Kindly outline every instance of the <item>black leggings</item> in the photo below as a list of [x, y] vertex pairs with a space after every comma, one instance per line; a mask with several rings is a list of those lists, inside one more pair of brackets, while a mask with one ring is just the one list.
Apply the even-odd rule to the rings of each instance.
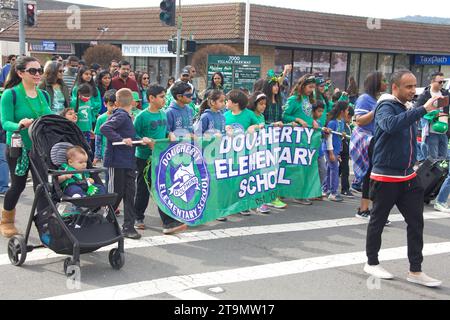
[[369, 167], [367, 172], [363, 180], [362, 187], [362, 199], [370, 199], [370, 178], [373, 164], [372, 163], [372, 159], [375, 141], [373, 137], [370, 143], [368, 152], [369, 162]]
[[[8, 163], [10, 172], [11, 182], [11, 186], [5, 195], [4, 204], [3, 206], [5, 210], [10, 211], [15, 209], [20, 197], [26, 186], [27, 177], [28, 177], [29, 168], [24, 176], [18, 176], [15, 174], [15, 170], [17, 163], [18, 158], [11, 158], [9, 152], [9, 145], [6, 149], [6, 159]], [[33, 183], [33, 189], [36, 190], [36, 185], [38, 180], [32, 171]]]

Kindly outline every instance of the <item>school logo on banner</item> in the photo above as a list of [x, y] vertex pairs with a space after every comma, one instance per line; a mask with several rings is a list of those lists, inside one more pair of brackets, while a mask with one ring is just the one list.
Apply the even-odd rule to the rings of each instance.
[[177, 217], [181, 220], [192, 223], [201, 218], [205, 209], [206, 203], [209, 193], [209, 185], [210, 177], [201, 150], [195, 146], [189, 143], [181, 143], [170, 146], [165, 152], [160, 155], [159, 162], [156, 169], [156, 178], [157, 194], [161, 202]]

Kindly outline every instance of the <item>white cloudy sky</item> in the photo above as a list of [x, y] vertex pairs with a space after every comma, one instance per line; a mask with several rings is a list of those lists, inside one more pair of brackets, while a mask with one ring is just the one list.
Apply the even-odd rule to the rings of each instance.
[[[402, 17], [409, 15], [417, 15], [437, 17], [446, 17], [450, 18], [450, 1], [446, 0], [435, 2], [435, 5], [428, 5], [419, 0], [378, 0], [374, 1], [350, 0], [261, 0], [251, 0], [251, 3], [299, 9], [304, 10], [325, 12], [386, 19]], [[66, 0], [73, 3], [86, 4], [113, 8], [136, 7], [146, 7], [159, 6], [160, 0], [135, 0], [131, 1], [115, 0]], [[245, 0], [182, 0], [182, 4], [200, 4], [213, 3], [236, 2], [245, 2]]]

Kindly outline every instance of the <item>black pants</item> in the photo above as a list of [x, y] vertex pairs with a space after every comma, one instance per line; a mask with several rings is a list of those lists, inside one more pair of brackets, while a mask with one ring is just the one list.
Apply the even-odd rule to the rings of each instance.
[[381, 236], [390, 212], [395, 204], [403, 216], [407, 224], [407, 236], [408, 256], [411, 272], [421, 272], [421, 265], [423, 261], [422, 248], [423, 250], [423, 237], [424, 221], [423, 216], [424, 202], [423, 204], [424, 191], [420, 179], [417, 177], [409, 181], [398, 183], [394, 183], [378, 182], [371, 179], [371, 199], [373, 202], [373, 206], [367, 232], [366, 247], [366, 252], [369, 265], [379, 265], [378, 255], [382, 241]]
[[[15, 171], [16, 167], [18, 158], [11, 158], [9, 152], [9, 147], [7, 147], [5, 156], [8, 163], [10, 173], [11, 181], [11, 186], [5, 195], [4, 204], [3, 206], [5, 210], [10, 211], [15, 209], [21, 195], [25, 189], [29, 171], [30, 171], [30, 166], [24, 176], [16, 176]], [[32, 170], [33, 186], [34, 191], [35, 191], [39, 180], [38, 179]], [[45, 201], [40, 201], [38, 204], [38, 210], [45, 208], [46, 204]]]
[[136, 219], [134, 200], [135, 192], [136, 189], [135, 184], [136, 174], [134, 169], [112, 168], [108, 168], [109, 179], [108, 188], [108, 192], [113, 193], [117, 193], [118, 197], [114, 206], [115, 211], [119, 206], [123, 198], [124, 204], [124, 220], [123, 229], [129, 229], [134, 228], [135, 219]]
[[362, 185], [362, 199], [370, 199], [370, 188], [371, 182], [370, 178], [373, 165], [372, 164], [372, 159], [375, 142], [375, 138], [372, 138], [371, 142], [370, 142], [368, 151], [369, 163], [369, 167], [367, 172], [363, 180]]
[[341, 178], [341, 190], [342, 192], [349, 191], [350, 187], [349, 178], [350, 171], [349, 164], [349, 154], [341, 153], [341, 161], [339, 166], [339, 170]]
[[[136, 220], [143, 220], [145, 216], [145, 211], [148, 205], [150, 195], [148, 186], [144, 178], [144, 170], [147, 165], [147, 161], [142, 159], [137, 158], [137, 187], [135, 200], [136, 216]], [[176, 223], [178, 221], [167, 215], [158, 207], [159, 214], [164, 226], [166, 226], [172, 223]], [[151, 186], [151, 172], [149, 169], [148, 176], [148, 180]]]

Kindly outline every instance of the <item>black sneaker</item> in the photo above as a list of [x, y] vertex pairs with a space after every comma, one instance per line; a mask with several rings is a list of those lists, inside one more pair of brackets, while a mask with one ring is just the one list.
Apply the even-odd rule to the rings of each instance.
[[163, 228], [163, 234], [168, 235], [173, 234], [179, 232], [185, 231], [187, 229], [187, 225], [179, 222], [173, 222], [173, 223], [166, 225]]
[[369, 220], [370, 218], [370, 210], [360, 211], [360, 208], [358, 208], [358, 211], [355, 215], [355, 217], [362, 218], [362, 219]]
[[137, 232], [134, 228], [129, 228], [131, 229], [123, 229], [122, 232], [123, 236], [126, 238], [137, 240], [141, 238], [142, 236], [141, 234]]
[[385, 226], [387, 226], [391, 225], [391, 221], [389, 220], [387, 220], [385, 224]]
[[347, 191], [342, 191], [341, 195], [344, 197], [349, 198], [355, 198], [355, 197], [351, 191], [349, 190], [345, 190]]
[[352, 185], [350, 189], [350, 190], [358, 193], [362, 193], [362, 189], [361, 187], [356, 185]]

